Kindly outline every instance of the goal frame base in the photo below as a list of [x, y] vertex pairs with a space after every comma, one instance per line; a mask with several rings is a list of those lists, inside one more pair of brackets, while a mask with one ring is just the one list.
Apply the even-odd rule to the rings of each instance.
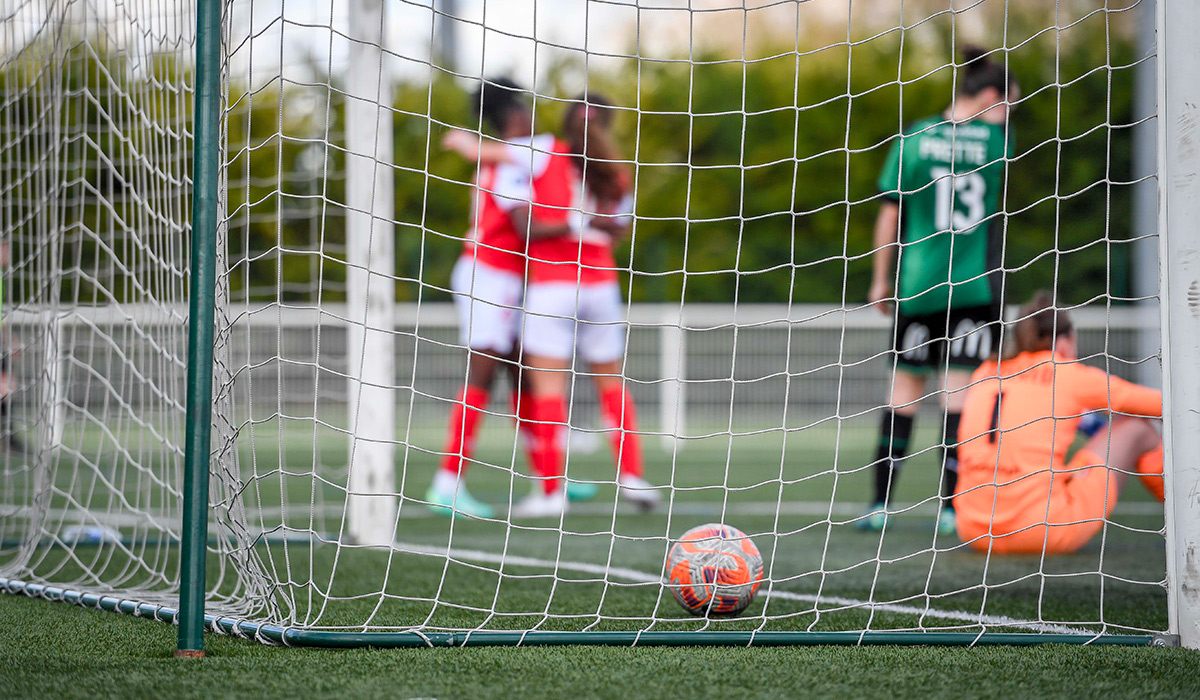
[[[1048, 644], [1107, 646], [1179, 646], [1178, 635], [1097, 634], [1093, 635], [987, 632], [843, 631], [553, 631], [540, 630], [518, 631], [487, 630], [463, 632], [345, 632], [302, 629], [254, 622], [216, 615], [205, 615], [205, 631], [258, 641], [265, 644], [296, 647], [393, 649], [431, 647], [561, 646], [737, 646], [744, 647], [797, 646], [1029, 646]], [[175, 624], [179, 613], [175, 608], [0, 577], [0, 593], [18, 594]], [[175, 657], [202, 658], [204, 651], [178, 650]]]

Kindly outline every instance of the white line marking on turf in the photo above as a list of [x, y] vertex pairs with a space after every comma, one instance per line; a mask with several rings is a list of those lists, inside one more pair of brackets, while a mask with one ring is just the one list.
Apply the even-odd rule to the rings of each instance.
[[[1061, 625], [994, 615], [984, 615], [959, 611], [951, 611], [897, 604], [879, 603], [835, 596], [819, 596], [774, 590], [763, 595], [784, 600], [872, 609], [878, 611], [913, 615], [1002, 627], [1024, 628], [1044, 633], [1081, 635], [1095, 635], [1095, 631]], [[517, 555], [496, 553], [465, 549], [453, 549], [412, 543], [394, 542], [393, 547], [403, 552], [444, 557], [470, 562], [541, 568], [553, 568], [619, 579], [638, 584], [658, 584], [661, 580], [659, 575], [624, 567], [612, 567], [584, 562], [556, 561]]]
[[[751, 501], [731, 502], [723, 506], [720, 502], [676, 502], [670, 506], [670, 512], [676, 515], [700, 516], [731, 515], [762, 516], [785, 515], [823, 517], [831, 515], [841, 518], [851, 518], [861, 515], [865, 510], [865, 504], [840, 502], [833, 504], [832, 509], [828, 502], [816, 501]], [[586, 502], [572, 502], [567, 515], [603, 516], [612, 514], [613, 504], [611, 500], [606, 501], [598, 499]], [[1118, 503], [1113, 515], [1124, 516], [1163, 515], [1163, 505], [1158, 503], [1130, 502], [1125, 504]], [[903, 515], [932, 515], [936, 510], [936, 505], [932, 502], [919, 505], [908, 503], [897, 504], [893, 507]], [[436, 514], [425, 508], [416, 509], [409, 507], [401, 509], [400, 518], [446, 517], [442, 514]], [[634, 507], [622, 503], [617, 506], [619, 513], [634, 513], [641, 512]], [[342, 507], [338, 504], [335, 510], [340, 517]], [[665, 514], [668, 509], [664, 506], [660, 512]]]
[[[722, 515], [773, 516], [777, 512], [781, 515], [823, 517], [830, 515], [848, 519], [863, 514], [863, 504], [840, 502], [832, 505], [819, 501], [749, 501], [731, 502], [723, 507], [719, 502], [692, 502], [675, 502], [669, 509], [676, 515], [710, 517]], [[164, 525], [175, 526], [180, 523], [175, 512], [175, 519], [166, 519], [167, 513], [162, 511], [148, 511], [144, 513], [82, 513], [76, 510], [50, 509], [47, 514], [51, 519], [66, 522], [96, 522], [112, 526], [130, 526], [140, 524], [150, 519], [161, 520]], [[1142, 516], [1163, 515], [1163, 504], [1148, 502], [1118, 503], [1114, 511], [1116, 516]], [[588, 502], [572, 503], [569, 513], [573, 515], [598, 516], [612, 515], [613, 506], [612, 500], [595, 500]], [[416, 502], [400, 509], [399, 518], [406, 519], [445, 518], [445, 514], [435, 513]], [[894, 507], [905, 515], [933, 514], [935, 507], [932, 502], [916, 506], [909, 504], [899, 504]], [[342, 517], [344, 506], [340, 503], [325, 503], [317, 506], [313, 511], [325, 517]], [[0, 507], [0, 517], [32, 516], [36, 511], [31, 507]], [[282, 516], [282, 509], [276, 506], [250, 510], [250, 514], [273, 520]], [[618, 505], [618, 513], [639, 513], [637, 509], [622, 503]]]

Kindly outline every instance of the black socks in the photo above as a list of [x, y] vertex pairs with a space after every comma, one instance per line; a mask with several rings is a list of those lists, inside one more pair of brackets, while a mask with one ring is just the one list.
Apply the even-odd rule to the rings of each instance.
[[944, 418], [942, 440], [943, 450], [942, 495], [944, 507], [952, 507], [952, 501], [958, 481], [958, 436], [961, 413], [946, 413]]
[[[916, 419], [889, 409], [884, 411], [881, 422], [879, 443], [876, 452], [874, 466], [874, 494], [873, 503], [890, 503], [893, 497], [895, 484], [902, 463], [907, 455]], [[948, 413], [944, 415], [942, 437], [942, 461], [941, 494], [946, 506], [950, 508], [958, 478], [958, 435], [961, 413]]]
[[907, 454], [914, 424], [914, 417], [900, 414], [888, 408], [883, 413], [880, 430], [880, 437], [874, 464], [875, 492], [873, 503], [890, 503], [894, 483], [899, 471], [900, 465]]

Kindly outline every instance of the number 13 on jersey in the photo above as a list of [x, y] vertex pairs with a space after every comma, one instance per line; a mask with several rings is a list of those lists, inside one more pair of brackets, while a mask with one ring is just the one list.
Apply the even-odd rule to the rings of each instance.
[[935, 189], [935, 225], [939, 231], [950, 231], [961, 234], [970, 234], [976, 229], [986, 216], [986, 181], [978, 171], [961, 174], [952, 174], [950, 167], [936, 166], [930, 169]]

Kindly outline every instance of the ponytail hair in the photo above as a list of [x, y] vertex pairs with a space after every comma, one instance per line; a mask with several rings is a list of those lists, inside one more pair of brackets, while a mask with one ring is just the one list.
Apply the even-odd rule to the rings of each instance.
[[1068, 312], [1055, 309], [1053, 297], [1048, 293], [1042, 290], [1020, 309], [1020, 319], [1015, 326], [1016, 349], [1018, 353], [1047, 351], [1052, 349], [1056, 338], [1073, 335], [1074, 327]]
[[563, 134], [572, 154], [578, 157], [576, 161], [577, 166], [584, 174], [584, 189], [600, 200], [606, 202], [616, 202], [622, 199], [629, 190], [628, 178], [624, 165], [619, 162], [620, 155], [615, 146], [610, 131], [613, 119], [613, 108], [605, 97], [596, 93], [586, 93], [575, 98], [569, 105], [564, 119]]
[[959, 79], [957, 91], [960, 95], [973, 97], [988, 88], [994, 88], [1002, 94], [1009, 88], [1017, 88], [1017, 81], [1009, 74], [1005, 65], [993, 61], [984, 49], [976, 45], [968, 45], [963, 48], [963, 75]]

